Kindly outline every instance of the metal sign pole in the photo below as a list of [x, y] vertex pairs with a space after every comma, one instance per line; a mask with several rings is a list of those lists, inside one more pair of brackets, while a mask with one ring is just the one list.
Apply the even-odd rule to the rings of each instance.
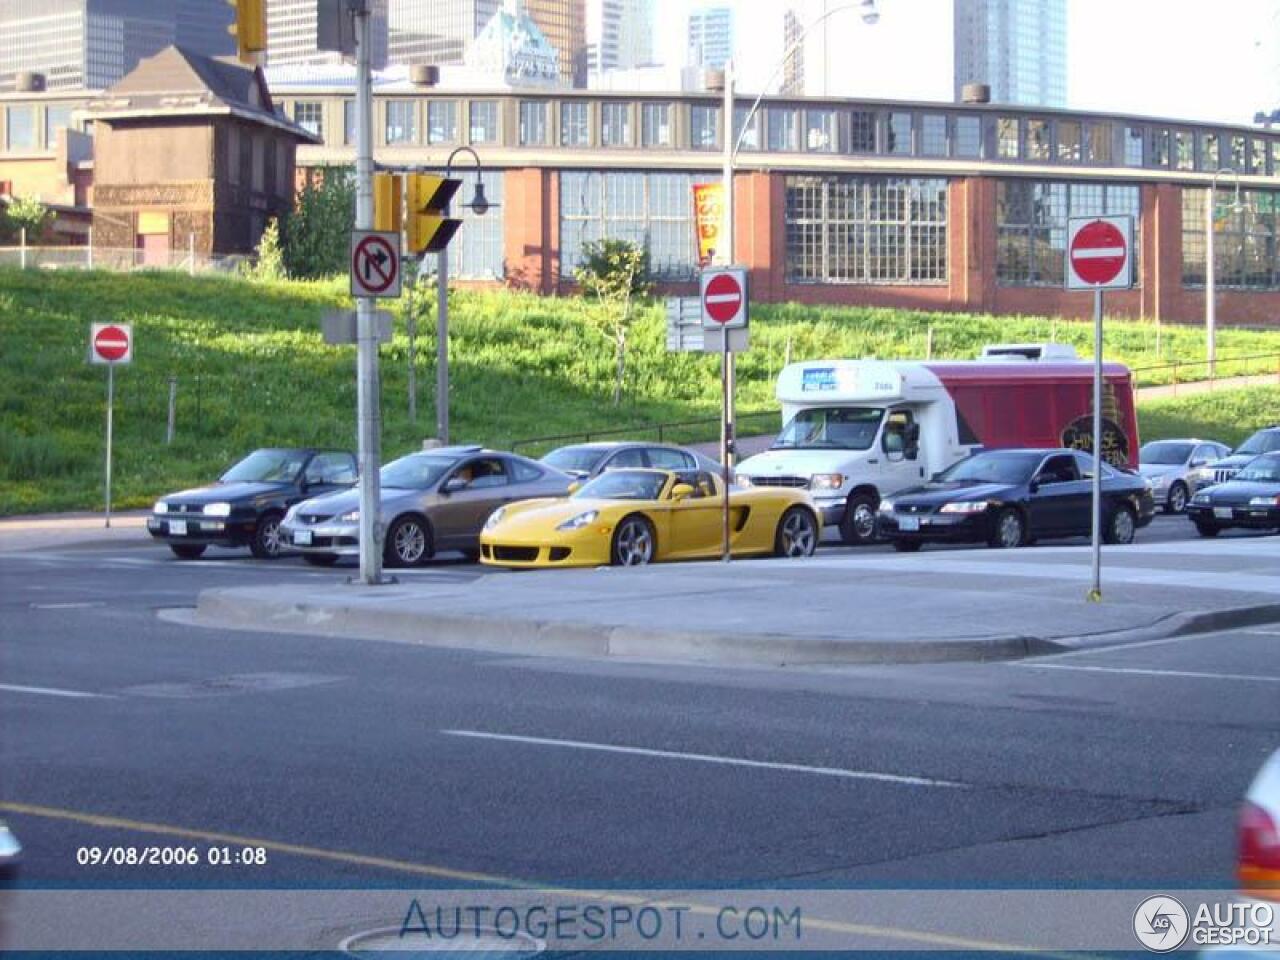
[[[449, 446], [449, 410], [448, 387], [449, 382], [448, 305], [448, 276], [449, 272], [448, 251], [447, 246], [437, 253], [437, 347], [436, 400], [437, 438], [442, 445]], [[449, 205], [445, 204], [441, 212], [444, 218], [449, 218]]]
[[115, 362], [108, 362], [107, 393], [105, 471], [105, 491], [104, 495], [105, 513], [105, 527], [110, 529], [111, 523], [112, 456], [113, 434], [114, 376]]
[[1101, 585], [1101, 519], [1102, 497], [1102, 395], [1103, 369], [1102, 349], [1103, 341], [1103, 292], [1100, 285], [1094, 289], [1094, 372], [1093, 395], [1093, 442], [1094, 465], [1092, 489], [1092, 586], [1087, 599], [1091, 602], [1100, 602], [1102, 598]]
[[723, 523], [722, 562], [727, 563], [731, 562], [730, 527], [730, 473], [729, 452], [732, 446], [732, 439], [730, 435], [730, 366], [732, 354], [729, 349], [729, 332], [725, 327], [720, 330], [722, 340], [721, 366], [722, 380], [722, 429], [721, 470], [724, 489], [723, 506]]
[[[382, 563], [380, 511], [380, 395], [377, 335], [372, 297], [359, 297], [356, 302], [357, 322], [357, 379], [359, 476], [359, 580], [367, 586], [382, 583]], [[356, 19], [357, 87], [356, 230], [371, 231], [374, 225], [373, 194], [373, 138], [370, 11], [367, 0], [359, 0], [351, 7]]]

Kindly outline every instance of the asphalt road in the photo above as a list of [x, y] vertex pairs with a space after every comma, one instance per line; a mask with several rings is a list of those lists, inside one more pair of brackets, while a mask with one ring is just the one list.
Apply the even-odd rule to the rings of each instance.
[[[462, 873], [491, 880], [584, 885], [1230, 885], [1237, 800], [1254, 772], [1280, 741], [1280, 628], [1260, 628], [1014, 664], [884, 667], [805, 672], [522, 658], [338, 639], [197, 629], [157, 617], [160, 610], [191, 606], [202, 588], [262, 582], [262, 566], [237, 553], [218, 553], [196, 564], [173, 561], [165, 549], [143, 543], [131, 548], [72, 547], [0, 557], [0, 808], [27, 848], [21, 881], [57, 885], [457, 884]], [[266, 864], [186, 867], [90, 867], [77, 864], [78, 848], [175, 843], [218, 846], [265, 845]], [[276, 581], [342, 580], [289, 559], [270, 566]], [[486, 575], [481, 568], [447, 562], [404, 577], [465, 578]], [[1186, 521], [1161, 518], [1143, 536], [1176, 538]]]

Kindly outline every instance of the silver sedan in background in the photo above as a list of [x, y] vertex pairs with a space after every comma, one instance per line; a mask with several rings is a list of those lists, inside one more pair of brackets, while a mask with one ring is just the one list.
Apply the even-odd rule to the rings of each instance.
[[[384, 466], [380, 472], [381, 489], [380, 518], [384, 547], [384, 563], [391, 568], [424, 564], [437, 552], [457, 551], [474, 560], [479, 558], [479, 533], [490, 514], [499, 507], [518, 500], [565, 496], [573, 479], [563, 472], [515, 454], [486, 450], [477, 446], [438, 448], [408, 455]], [[281, 525], [281, 536], [288, 545], [302, 553], [306, 562], [327, 567], [342, 557], [359, 555], [359, 490], [355, 489], [302, 502], [291, 509]]]
[[1191, 438], [1154, 441], [1143, 445], [1139, 454], [1139, 472], [1151, 482], [1156, 503], [1162, 507], [1166, 513], [1179, 514], [1183, 512], [1190, 497], [1199, 489], [1212, 483], [1212, 471], [1204, 469], [1230, 453], [1230, 448], [1222, 443]]

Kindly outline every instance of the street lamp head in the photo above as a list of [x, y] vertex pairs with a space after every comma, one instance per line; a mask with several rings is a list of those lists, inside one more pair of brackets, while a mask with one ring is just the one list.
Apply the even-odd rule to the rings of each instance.
[[861, 0], [861, 17], [864, 23], [871, 25], [878, 23], [880, 16], [877, 6], [877, 0]]
[[468, 207], [478, 216], [482, 216], [486, 214], [490, 208], [490, 204], [485, 195], [483, 182], [478, 179], [475, 188], [475, 192], [472, 200]]

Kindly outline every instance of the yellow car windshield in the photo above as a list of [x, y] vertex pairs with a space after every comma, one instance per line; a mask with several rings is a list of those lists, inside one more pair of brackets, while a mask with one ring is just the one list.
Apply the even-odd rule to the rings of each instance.
[[591, 499], [657, 500], [667, 480], [666, 474], [651, 471], [629, 470], [608, 470], [582, 487], [573, 495], [577, 498]]

